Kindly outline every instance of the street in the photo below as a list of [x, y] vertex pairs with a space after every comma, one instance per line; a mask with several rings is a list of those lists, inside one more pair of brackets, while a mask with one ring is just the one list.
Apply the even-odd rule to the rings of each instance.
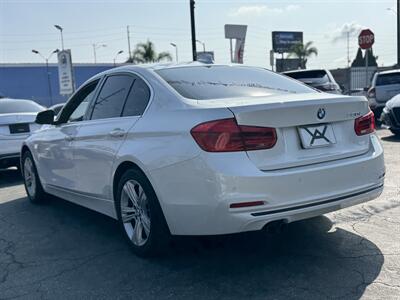
[[387, 130], [378, 130], [384, 146], [387, 172], [384, 192], [381, 197], [370, 202], [313, 219], [290, 224], [280, 233], [267, 234], [258, 232], [218, 237], [180, 237], [174, 239], [170, 253], [158, 258], [144, 259], [134, 256], [125, 242], [116, 222], [107, 217], [59, 199], [54, 200], [40, 206], [28, 203], [21, 179], [16, 170], [0, 171], [0, 299], [22, 298], [27, 299], [92, 299], [121, 298], [144, 299], [357, 299], [400, 299], [400, 139], [396, 138]]

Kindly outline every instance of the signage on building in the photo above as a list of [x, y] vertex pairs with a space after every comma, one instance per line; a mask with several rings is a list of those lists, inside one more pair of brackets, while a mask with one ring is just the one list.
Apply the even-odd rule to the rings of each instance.
[[[244, 49], [247, 30], [247, 25], [226, 24], [224, 28], [225, 30], [225, 38], [230, 40], [231, 62], [236, 63], [243, 63]], [[235, 40], [235, 47], [233, 50], [232, 41], [233, 40]]]
[[298, 44], [303, 44], [303, 32], [299, 32], [277, 31], [273, 31], [272, 34], [272, 41], [273, 51], [279, 53], [283, 53], [290, 52], [293, 47], [294, 46]]
[[71, 52], [68, 48], [68, 50], [59, 51], [58, 54], [58, 66], [59, 80], [60, 94], [63, 95], [69, 95], [73, 93], [74, 91], [74, 83], [72, 63]]

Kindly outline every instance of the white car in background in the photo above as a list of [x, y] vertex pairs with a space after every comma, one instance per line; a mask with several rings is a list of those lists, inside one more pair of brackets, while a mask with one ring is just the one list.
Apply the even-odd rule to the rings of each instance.
[[0, 169], [16, 166], [19, 167], [20, 163], [20, 150], [23, 142], [30, 134], [32, 132], [40, 128], [40, 125], [36, 124], [35, 121], [37, 113], [45, 109], [41, 106], [33, 101], [20, 99], [1, 98], [0, 101]]
[[381, 116], [381, 121], [383, 125], [384, 126], [388, 128], [392, 133], [398, 136], [400, 136], [400, 94], [399, 94], [388, 101], [383, 109]]
[[339, 85], [335, 80], [333, 76], [329, 70], [323, 69], [309, 69], [307, 70], [298, 70], [288, 71], [281, 73], [287, 76], [300, 81], [306, 84], [323, 92], [331, 93], [336, 94], [342, 94], [342, 91]]
[[367, 95], [371, 109], [375, 112], [378, 117], [380, 116], [381, 112], [387, 101], [388, 101], [393, 97], [400, 94], [400, 68], [395, 70], [391, 70], [379, 72], [375, 73], [375, 74], [372, 80], [371, 87], [367, 90]]
[[126, 66], [109, 70], [90, 79], [68, 101], [55, 122], [53, 110], [38, 113], [37, 123], [51, 125], [36, 132], [25, 141], [22, 150], [22, 164], [26, 191], [31, 202], [40, 202], [52, 194], [117, 219], [128, 241], [138, 255], [147, 255], [162, 250], [169, 235], [215, 235], [260, 230], [272, 221], [289, 222], [312, 217], [370, 200], [379, 196], [383, 188], [385, 170], [382, 147], [374, 132], [374, 118], [365, 97], [352, 97], [320, 93], [296, 81], [261, 68], [191, 63], [183, 65]]

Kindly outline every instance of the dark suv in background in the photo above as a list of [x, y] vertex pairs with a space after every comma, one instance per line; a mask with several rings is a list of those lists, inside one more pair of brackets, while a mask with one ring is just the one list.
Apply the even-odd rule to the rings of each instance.
[[336, 82], [329, 70], [321, 69], [314, 69], [310, 70], [299, 70], [283, 72], [283, 74], [292, 78], [300, 81], [308, 85], [321, 91], [331, 93], [338, 94], [342, 94], [342, 91], [340, 87]]

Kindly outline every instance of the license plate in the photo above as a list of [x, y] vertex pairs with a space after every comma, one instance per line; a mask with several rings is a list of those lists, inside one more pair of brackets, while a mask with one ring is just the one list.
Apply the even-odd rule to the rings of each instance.
[[25, 133], [29, 133], [30, 131], [29, 124], [27, 123], [22, 123], [18, 124], [13, 124], [9, 125], [10, 134], [16, 134]]
[[336, 139], [331, 124], [323, 124], [321, 125], [316, 125], [304, 126], [298, 127], [298, 130], [301, 141], [302, 146], [306, 149], [310, 148], [323, 147], [329, 146], [336, 143]]

